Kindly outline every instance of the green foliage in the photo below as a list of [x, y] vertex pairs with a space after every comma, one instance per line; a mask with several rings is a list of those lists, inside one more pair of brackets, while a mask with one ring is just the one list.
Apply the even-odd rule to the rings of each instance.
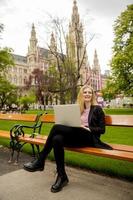
[[105, 100], [109, 100], [109, 101], [114, 98], [118, 90], [116, 83], [115, 83], [111, 77], [109, 77], [106, 83], [106, 87], [103, 89], [102, 90], [103, 97]]
[[11, 55], [12, 50], [8, 48], [2, 48], [4, 49], [0, 49], [0, 72], [3, 72], [1, 71], [6, 70], [6, 68], [14, 65], [13, 59]]
[[47, 74], [48, 82], [48, 90], [51, 92], [58, 92], [59, 90], [59, 74], [57, 69], [55, 65], [53, 64], [50, 66], [49, 66], [48, 70], [46, 76]]
[[114, 30], [115, 36], [113, 50], [113, 56], [111, 64], [113, 75], [114, 80], [119, 90], [124, 92], [124, 93], [129, 95], [133, 95], [133, 49], [133, 4], [126, 7], [128, 8], [123, 12], [121, 14], [116, 21], [114, 25]]
[[0, 108], [3, 108], [5, 104], [6, 105], [9, 107], [11, 107], [12, 104], [15, 103], [13, 104], [17, 103], [17, 89], [14, 85], [10, 84], [7, 80], [1, 77], [0, 80]]
[[57, 67], [56, 64], [52, 64], [49, 68], [47, 73], [48, 87], [48, 91], [52, 92], [50, 93], [55, 93], [59, 95], [60, 101], [62, 104], [66, 102], [72, 102], [74, 103], [77, 97], [77, 84], [79, 77], [78, 73], [80, 73], [77, 70], [73, 60], [66, 56], [64, 61], [60, 60], [60, 62]]
[[19, 98], [18, 103], [22, 106], [24, 110], [28, 110], [30, 105], [31, 104], [35, 102], [36, 101], [36, 97], [35, 96], [31, 94], [31, 95], [28, 96], [26, 95]]
[[[13, 59], [11, 55], [12, 49], [8, 48], [7, 47], [3, 48], [0, 47], [0, 75], [1, 77], [1, 72], [4, 72], [5, 71], [7, 67], [15, 65], [14, 64]], [[4, 28], [4, 25], [0, 23], [0, 32], [1, 34]]]

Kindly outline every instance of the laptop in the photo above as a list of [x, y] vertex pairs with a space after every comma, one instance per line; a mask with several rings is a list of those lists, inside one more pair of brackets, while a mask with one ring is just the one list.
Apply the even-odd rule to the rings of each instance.
[[80, 127], [81, 125], [80, 112], [80, 108], [78, 104], [66, 104], [64, 105], [54, 105], [55, 122], [56, 124], [60, 124], [74, 127]]

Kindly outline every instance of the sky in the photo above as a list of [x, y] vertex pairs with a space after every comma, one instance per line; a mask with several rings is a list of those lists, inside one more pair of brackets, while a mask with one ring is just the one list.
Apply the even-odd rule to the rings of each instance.
[[[73, 0], [9, 0], [0, 0], [0, 23], [4, 23], [4, 30], [2, 33], [0, 41], [0, 46], [5, 47], [5, 46], [9, 47], [13, 49], [15, 54], [26, 56], [30, 38], [31, 30], [32, 23], [34, 23], [36, 31], [38, 42], [38, 46], [42, 47], [47, 48], [47, 44], [50, 39], [50, 34], [52, 31], [52, 27], [49, 25], [50, 17], [57, 18], [55, 17], [64, 18], [68, 24], [71, 19]], [[87, 41], [88, 43], [87, 49], [88, 59], [91, 67], [93, 63], [94, 53], [95, 49], [97, 50], [98, 58], [102, 73], [106, 70], [110, 69], [109, 64], [112, 54], [112, 49], [114, 36], [113, 29], [114, 22], [118, 17], [127, 7], [127, 5], [133, 4], [133, 0], [77, 0], [77, 4], [81, 22], [82, 22], [84, 29], [86, 43]], [[94, 35], [94, 38], [90, 41], [91, 35]]]

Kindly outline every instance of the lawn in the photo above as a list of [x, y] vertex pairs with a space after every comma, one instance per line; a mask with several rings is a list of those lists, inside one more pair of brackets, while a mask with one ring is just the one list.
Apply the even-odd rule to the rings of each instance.
[[106, 108], [104, 109], [105, 113], [105, 114], [116, 115], [133, 115], [133, 108], [112, 108], [108, 109]]
[[[127, 180], [132, 181], [133, 179], [133, 163], [126, 161], [121, 161], [107, 158], [103, 158], [101, 157], [88, 155], [77, 153], [66, 151], [65, 158], [67, 166], [68, 165], [70, 165], [82, 168], [96, 172], [108, 175], [115, 177], [123, 178]], [[102, 141], [111, 143], [124, 144], [129, 145], [133, 145], [133, 137], [132, 128], [128, 128], [110, 127], [106, 127], [106, 133], [101, 137]], [[108, 114], [129, 114], [129, 115], [133, 114], [133, 109], [105, 109], [105, 113]], [[17, 122], [2, 121], [1, 119], [0, 124], [0, 129], [9, 130], [13, 125], [17, 123]], [[52, 126], [52, 124], [46, 124], [48, 125], [43, 125], [42, 130], [42, 134], [48, 134]], [[9, 141], [2, 139], [0, 139], [0, 143], [4, 145], [9, 146]], [[30, 145], [26, 145], [24, 149], [23, 150], [31, 154], [31, 150]], [[40, 111], [28, 111], [28, 113], [40, 113]], [[51, 153], [49, 157], [49, 159], [53, 160], [53, 153]], [[53, 113], [54, 112], [50, 110], [46, 111], [49, 113]]]
[[[122, 115], [120, 114], [125, 115], [123, 114], [128, 115], [133, 115], [133, 109], [129, 108], [104, 108], [104, 110], [105, 114]], [[36, 110], [31, 110], [26, 112], [26, 113], [30, 113], [31, 114], [43, 112], [44, 113], [53, 113], [53, 110], [51, 109], [49, 110], [44, 111]]]

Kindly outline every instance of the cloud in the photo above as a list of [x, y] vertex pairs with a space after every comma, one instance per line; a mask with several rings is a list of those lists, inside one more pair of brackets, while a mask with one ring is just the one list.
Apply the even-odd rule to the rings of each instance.
[[7, 5], [8, 1], [9, 0], [0, 0], [0, 7], [5, 7]]
[[[2, 33], [3, 40], [0, 40], [3, 46], [8, 46], [13, 48], [16, 54], [26, 55], [30, 37], [31, 27], [32, 23], [35, 23], [36, 31], [38, 40], [38, 44], [42, 47], [47, 46], [45, 45], [49, 40], [50, 31], [52, 31], [52, 27], [48, 26], [49, 14], [53, 16], [59, 16], [59, 18], [65, 17], [69, 21], [71, 18], [73, 1], [71, 0], [64, 1], [60, 0], [22, 0], [0, 0], [0, 22], [5, 25], [3, 35]], [[114, 21], [123, 10], [125, 10], [127, 5], [132, 3], [132, 0], [110, 0], [112, 1], [104, 0], [77, 0], [77, 3], [80, 16], [84, 26], [87, 42], [91, 35], [95, 34], [94, 38], [88, 45], [88, 55], [90, 63], [92, 64], [94, 54], [94, 50], [97, 49], [97, 51], [102, 70], [103, 71], [108, 68], [107, 64], [111, 58], [111, 50], [113, 43], [113, 26]]]
[[[104, 17], [111, 17], [119, 15], [121, 11], [126, 9], [127, 5], [132, 4], [133, 2], [132, 0], [110, 0], [112, 1], [104, 0], [82, 0], [82, 4], [84, 7], [88, 7], [90, 11], [90, 12], [94, 13], [99, 16]], [[81, 1], [80, 2], [81, 4]]]

